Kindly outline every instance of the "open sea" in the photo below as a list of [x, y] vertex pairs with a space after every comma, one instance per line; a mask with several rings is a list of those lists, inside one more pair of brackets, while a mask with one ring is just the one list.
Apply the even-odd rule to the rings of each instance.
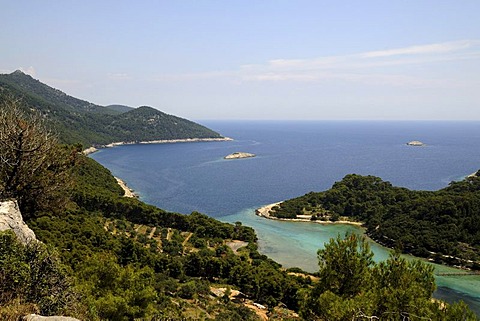
[[[198, 211], [227, 222], [239, 221], [255, 229], [259, 238], [259, 250], [286, 267], [297, 266], [312, 272], [318, 269], [316, 251], [331, 238], [349, 231], [362, 233], [361, 229], [355, 226], [273, 221], [257, 217], [254, 213], [255, 209], [264, 205], [299, 196], [311, 191], [323, 191], [350, 173], [378, 176], [394, 185], [420, 190], [437, 190], [480, 169], [480, 122], [406, 121], [204, 121], [200, 123], [235, 141], [121, 146], [102, 150], [90, 156], [111, 170], [114, 175], [123, 179], [139, 194], [142, 200], [166, 210], [183, 213]], [[450, 302], [462, 299], [480, 316], [480, 276], [438, 276], [435, 296]], [[223, 157], [234, 152], [247, 152], [257, 154], [255, 158], [224, 160]], [[388, 256], [389, 250], [372, 242], [376, 260], [383, 260]], [[413, 140], [420, 140], [427, 145], [423, 147], [407, 147], [406, 143]], [[436, 265], [436, 272], [459, 272], [452, 268]]]

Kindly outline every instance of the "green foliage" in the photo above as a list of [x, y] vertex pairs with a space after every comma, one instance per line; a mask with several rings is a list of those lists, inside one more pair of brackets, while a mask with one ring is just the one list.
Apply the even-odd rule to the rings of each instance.
[[48, 86], [19, 71], [13, 73], [0, 75], [0, 101], [8, 95], [22, 99], [25, 103], [25, 110], [33, 109], [38, 111], [47, 119], [55, 130], [60, 135], [62, 142], [72, 144], [81, 143], [87, 146], [94, 144], [107, 144], [112, 142], [172, 139], [199, 138], [220, 138], [219, 134], [203, 126], [185, 119], [169, 115], [150, 107], [142, 107], [131, 110], [123, 108], [111, 108], [100, 106], [69, 96], [61, 91]]
[[173, 228], [183, 231], [193, 232], [198, 236], [204, 238], [237, 239], [247, 241], [255, 241], [256, 237], [253, 229], [243, 226], [239, 223], [234, 226], [230, 224], [220, 222], [206, 215], [196, 212], [186, 215], [167, 212], [133, 198], [119, 197], [123, 192], [114, 179], [109, 171], [93, 160], [86, 157], [79, 157], [78, 164], [75, 168], [72, 174], [76, 183], [74, 188], [73, 199], [78, 205], [88, 211], [97, 212], [101, 212], [104, 217], [120, 219], [125, 219], [133, 223]]
[[350, 219], [364, 222], [368, 235], [380, 243], [418, 256], [434, 258], [441, 263], [447, 263], [453, 265], [463, 265], [473, 268], [480, 268], [480, 263], [472, 263], [467, 260], [480, 261], [480, 177], [470, 177], [460, 182], [453, 182], [446, 188], [435, 192], [415, 191], [393, 186], [389, 183], [373, 176], [352, 175], [348, 175], [341, 181], [334, 184], [330, 190], [318, 193], [312, 193], [281, 203], [276, 213], [280, 213], [285, 217], [294, 217], [298, 214], [303, 214], [308, 207], [313, 208], [320, 212], [328, 212], [331, 219], [342, 216]]
[[[392, 320], [419, 315], [441, 320], [461, 318], [469, 320], [473, 314], [462, 305], [444, 307], [429, 300], [434, 287], [431, 271], [421, 264], [406, 262], [394, 255], [385, 263], [373, 265], [367, 243], [352, 235], [345, 240], [332, 241], [318, 254], [321, 261], [320, 282], [312, 286], [310, 278], [293, 276], [280, 269], [280, 265], [258, 252], [254, 230], [237, 222], [233, 225], [221, 222], [197, 212], [186, 215], [168, 212], [134, 199], [122, 197], [123, 192], [109, 171], [94, 161], [79, 154], [81, 146], [77, 145], [53, 156], [52, 160], [67, 159], [71, 165], [62, 169], [60, 177], [72, 182], [72, 193], [63, 190], [60, 196], [70, 200], [67, 208], [54, 211], [49, 207], [39, 210], [32, 208], [23, 213], [41, 241], [58, 249], [60, 258], [67, 267], [63, 268], [58, 257], [42, 244], [35, 244], [24, 247], [16, 243], [13, 234], [0, 234], [0, 304], [6, 304], [7, 309], [0, 308], [0, 316], [13, 309], [51, 314], [72, 311], [88, 320], [183, 319], [256, 320], [255, 314], [245, 306], [230, 302], [228, 297], [216, 299], [210, 295], [210, 286], [216, 282], [237, 288], [252, 300], [266, 305], [272, 311], [278, 304], [300, 312], [308, 319], [317, 318], [328, 320], [358, 319], [379, 315]], [[376, 178], [352, 175], [336, 187], [333, 195], [311, 193], [305, 198], [298, 198], [299, 204], [291, 203], [297, 214], [307, 211], [323, 219], [326, 213], [333, 216], [350, 215], [361, 218], [378, 218], [391, 210], [396, 202], [409, 199], [410, 193], [402, 188], [398, 190]], [[85, 120], [101, 113], [103, 120], [111, 120], [119, 114], [114, 111], [104, 112], [99, 106], [89, 105], [40, 85], [35, 95], [27, 98], [45, 107], [50, 100], [62, 101], [63, 107]], [[164, 122], [177, 126], [182, 121], [166, 117], [148, 108], [139, 108], [122, 114], [128, 122], [118, 121], [113, 126], [118, 135], [128, 135], [127, 122], [149, 135], [153, 135], [148, 126], [156, 127], [160, 133]], [[443, 193], [452, 197], [438, 200], [439, 207], [453, 213], [456, 207], [455, 199], [466, 192], [477, 193], [476, 180], [460, 185], [453, 185]], [[249, 244], [236, 254], [225, 244], [232, 239], [245, 240]], [[59, 110], [42, 110], [47, 118]], [[425, 193], [412, 199], [417, 201], [432, 194]], [[17, 186], [19, 191], [27, 190], [26, 184]], [[76, 290], [72, 290], [68, 277], [73, 280]], [[465, 202], [465, 211], [473, 209]], [[444, 214], [442, 220], [452, 223]], [[92, 124], [101, 124], [95, 119]], [[11, 86], [8, 90], [19, 90]]]
[[[210, 282], [238, 282], [238, 273], [245, 273], [250, 276], [237, 285], [258, 301], [274, 305], [283, 301], [290, 306], [297, 306], [296, 291], [299, 287], [298, 282], [279, 270], [279, 265], [258, 253], [255, 246], [243, 252], [241, 257], [234, 254], [225, 244], [225, 240], [237, 239], [254, 243], [256, 239], [254, 231], [238, 222], [234, 225], [223, 223], [197, 212], [187, 215], [167, 212], [134, 199], [122, 197], [123, 192], [109, 171], [94, 161], [78, 154], [82, 147], [78, 145], [53, 154], [52, 161], [69, 161], [68, 166], [54, 172], [59, 180], [70, 182], [71, 190], [63, 188], [57, 196], [69, 201], [68, 206], [54, 210], [50, 207], [38, 208], [24, 208], [23, 215], [42, 241], [59, 249], [61, 260], [68, 266], [64, 271], [58, 260], [31, 250], [21, 251], [9, 243], [2, 248], [1, 268], [0, 272], [3, 302], [8, 304], [0, 309], [0, 316], [12, 316], [11, 310], [37, 312], [48, 314], [69, 312], [61, 307], [68, 301], [70, 310], [76, 307], [70, 295], [66, 301], [61, 286], [66, 286], [67, 274], [71, 277], [79, 294], [78, 311], [74, 314], [88, 320], [121, 320], [169, 318], [173, 319], [190, 318], [193, 314], [203, 319], [208, 315], [223, 320], [236, 319], [252, 320], [257, 319], [253, 311], [236, 303], [228, 302], [220, 304], [210, 297]], [[27, 118], [32, 109], [38, 111], [51, 127], [59, 131], [63, 142], [100, 143], [124, 140], [128, 141], [204, 137], [220, 137], [218, 134], [191, 122], [165, 114], [148, 107], [118, 111], [110, 110], [70, 97], [19, 72], [0, 76], [0, 101], [8, 96], [23, 97], [22, 107]], [[19, 179], [18, 192], [27, 191], [28, 176]], [[54, 139], [46, 137], [53, 149], [59, 146]], [[46, 161], [49, 170], [59, 168]], [[25, 164], [34, 165], [29, 158], [25, 158]], [[16, 253], [3, 254], [7, 249]], [[42, 175], [43, 181], [48, 182], [48, 177]], [[2, 140], [8, 148], [12, 144]], [[8, 177], [1, 181], [9, 182]], [[1, 122], [8, 125], [12, 122]]]
[[152, 269], [147, 267], [139, 268], [129, 265], [123, 267], [118, 264], [115, 257], [111, 255], [102, 253], [98, 253], [86, 259], [78, 268], [79, 271], [78, 276], [81, 291], [88, 297], [90, 308], [92, 311], [96, 311], [97, 316], [102, 319], [113, 320], [131, 320], [135, 318], [151, 317], [156, 310], [155, 306], [157, 295], [153, 286], [154, 274]]
[[31, 243], [27, 245], [22, 245], [11, 231], [0, 232], [0, 306], [7, 306], [18, 301], [22, 304], [33, 304], [37, 306], [40, 313], [48, 315], [62, 313], [67, 313], [74, 310], [77, 303], [77, 296], [73, 290], [67, 273], [60, 261], [55, 252], [40, 243]]
[[[76, 285], [82, 294], [91, 319], [115, 320], [183, 315], [184, 311], [172, 304], [173, 300], [203, 300], [209, 296], [209, 282], [220, 282], [237, 287], [255, 301], [272, 306], [282, 303], [294, 309], [298, 307], [298, 290], [305, 281], [279, 270], [279, 265], [258, 252], [255, 243], [256, 237], [254, 231], [238, 222], [234, 225], [220, 222], [205, 215], [195, 212], [189, 215], [167, 212], [134, 199], [121, 196], [122, 192], [110, 172], [91, 159], [80, 155], [71, 173], [75, 183], [72, 198], [76, 205], [63, 213], [38, 215], [31, 217], [28, 222], [41, 240], [60, 249], [65, 263], [69, 265], [75, 275]], [[230, 304], [215, 308], [215, 313], [224, 318], [230, 312], [234, 315], [250, 315], [236, 304]], [[224, 243], [226, 239], [240, 239], [251, 243], [240, 255], [235, 255]], [[137, 282], [139, 289], [132, 285], [133, 292], [128, 290], [132, 282]], [[146, 284], [141, 276], [149, 280]], [[136, 295], [142, 295], [142, 300]]]
[[40, 209], [49, 210], [60, 209], [65, 205], [67, 198], [67, 191], [69, 187], [69, 181], [68, 169], [74, 165], [77, 152], [72, 148], [59, 146], [55, 137], [48, 129], [44, 121], [39, 114], [35, 113], [28, 114], [21, 111], [19, 101], [8, 99], [0, 102], [0, 199], [13, 198], [17, 200], [20, 208], [26, 214]]
[[387, 261], [376, 264], [371, 259], [373, 255], [365, 239], [351, 234], [343, 238], [331, 239], [324, 249], [319, 251], [319, 280], [312, 288], [305, 291], [300, 313], [303, 318], [310, 320], [418, 320], [426, 319], [431, 320], [477, 320], [474, 314], [461, 303], [449, 306], [440, 304], [431, 298], [435, 287], [433, 272], [433, 267], [419, 261], [407, 261], [399, 256], [398, 252], [392, 253]]
[[320, 267], [319, 276], [322, 281], [318, 290], [322, 292], [328, 290], [337, 295], [341, 294], [342, 296], [347, 298], [355, 296], [371, 283], [369, 270], [373, 263], [373, 254], [370, 249], [368, 242], [363, 238], [355, 234], [349, 234], [342, 240], [339, 235], [336, 240], [332, 238], [329, 243], [325, 244], [325, 248], [318, 251], [318, 255]]

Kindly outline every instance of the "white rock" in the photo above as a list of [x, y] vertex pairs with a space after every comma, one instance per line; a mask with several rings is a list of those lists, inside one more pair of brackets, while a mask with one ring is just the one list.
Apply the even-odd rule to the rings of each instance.
[[412, 146], [425, 146], [425, 144], [423, 142], [419, 141], [410, 141], [412, 142], [408, 142], [407, 145]]
[[26, 244], [33, 241], [37, 241], [35, 234], [25, 223], [19, 209], [16, 201], [4, 201], [0, 203], [0, 231], [11, 230], [15, 233], [20, 241], [24, 244]]
[[78, 319], [70, 317], [58, 316], [51, 316], [47, 317], [34, 314], [31, 314], [24, 317], [23, 318], [24, 321], [81, 321]]
[[255, 157], [256, 155], [254, 154], [242, 152], [237, 152], [230, 154], [224, 157], [224, 159], [235, 159], [246, 158]]

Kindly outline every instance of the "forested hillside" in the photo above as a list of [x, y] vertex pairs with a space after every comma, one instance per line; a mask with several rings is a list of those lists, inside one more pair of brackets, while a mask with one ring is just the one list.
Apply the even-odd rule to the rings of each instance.
[[[42, 113], [22, 112], [26, 108], [18, 101], [6, 99], [0, 102], [0, 200], [16, 200], [24, 218], [42, 243], [32, 242], [23, 245], [12, 231], [0, 232], [0, 320], [15, 321], [30, 313], [72, 316], [84, 321], [177, 320], [350, 320], [478, 320], [463, 303], [449, 305], [431, 299], [435, 286], [432, 270], [420, 261], [410, 263], [393, 253], [387, 262], [377, 264], [372, 261], [372, 254], [365, 239], [352, 235], [331, 240], [319, 254], [319, 272], [313, 275], [295, 269], [285, 270], [277, 263], [258, 252], [255, 232], [238, 221], [234, 224], [224, 223], [197, 212], [188, 215], [168, 212], [135, 199], [124, 197], [124, 192], [108, 170], [81, 153], [81, 146], [60, 144], [59, 140], [49, 132], [49, 118]], [[466, 185], [452, 185], [450, 193], [477, 192], [476, 180]], [[391, 188], [375, 179], [381, 190]], [[379, 201], [372, 195], [373, 205]], [[142, 109], [130, 112], [149, 112]]]
[[418, 256], [431, 258], [438, 262], [480, 269], [480, 176], [470, 176], [459, 182], [453, 182], [447, 187], [438, 191], [415, 191], [393, 186], [377, 177], [356, 175], [352, 174], [337, 182], [329, 190], [322, 192], [312, 192], [300, 197], [283, 202], [270, 213], [278, 217], [294, 218], [300, 214], [312, 214], [312, 220], [337, 220], [341, 217], [364, 222], [368, 235], [383, 244]]
[[25, 111], [37, 110], [48, 120], [54, 131], [58, 133], [62, 142], [70, 144], [81, 143], [85, 146], [108, 144], [114, 142], [152, 140], [199, 138], [220, 138], [221, 135], [201, 125], [182, 118], [166, 114], [156, 109], [146, 106], [136, 109], [123, 106], [104, 107], [79, 99], [70, 96], [57, 89], [48, 86], [19, 71], [8, 74], [0, 74], [0, 99], [14, 99], [21, 100]]

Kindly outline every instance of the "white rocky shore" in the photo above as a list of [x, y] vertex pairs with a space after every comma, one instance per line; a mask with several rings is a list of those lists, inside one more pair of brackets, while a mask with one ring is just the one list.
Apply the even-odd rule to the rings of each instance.
[[116, 180], [118, 184], [124, 191], [124, 197], [134, 198], [138, 198], [138, 196], [133, 189], [129, 188], [125, 182], [121, 179], [117, 177], [114, 177]]
[[87, 155], [95, 152], [102, 148], [109, 148], [117, 146], [129, 145], [142, 144], [156, 144], [179, 143], [203, 142], [229, 141], [233, 141], [233, 139], [228, 137], [224, 137], [220, 138], [193, 138], [181, 139], [161, 140], [143, 141], [117, 142], [113, 142], [109, 144], [97, 146], [98, 147], [90, 147], [84, 150], [83, 149], [83, 154]]
[[228, 155], [223, 158], [226, 159], [234, 159], [249, 158], [257, 156], [254, 154], [244, 152], [235, 152], [233, 153]]
[[220, 138], [193, 138], [181, 139], [161, 140], [143, 141], [121, 142], [117, 142], [101, 146], [107, 148], [124, 145], [141, 144], [155, 144], [178, 143], [183, 143], [200, 142], [204, 142], [227, 141], [231, 141], [234, 139], [228, 137], [224, 137]]
[[270, 212], [274, 207], [282, 203], [283, 202], [279, 202], [267, 205], [260, 208], [256, 209], [255, 213], [259, 216], [269, 219], [275, 220], [295, 222], [308, 222], [322, 224], [347, 224], [359, 226], [364, 225], [360, 222], [344, 220], [333, 221], [311, 220], [311, 215], [297, 215], [297, 218], [292, 219], [288, 218], [279, 218], [271, 215]]

